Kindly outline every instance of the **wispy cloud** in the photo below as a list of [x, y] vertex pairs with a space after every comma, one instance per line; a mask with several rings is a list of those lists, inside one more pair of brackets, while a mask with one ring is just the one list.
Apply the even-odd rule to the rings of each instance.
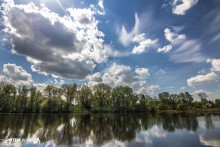
[[175, 62], [178, 63], [185, 63], [190, 62], [197, 63], [206, 61], [207, 58], [208, 57], [201, 52], [202, 46], [202, 44], [197, 40], [185, 40], [182, 44], [182, 45], [176, 47], [177, 49], [170, 55], [170, 59]]
[[135, 24], [133, 28], [130, 32], [127, 31], [124, 25], [123, 24], [119, 32], [119, 40], [124, 46], [128, 46], [132, 41], [133, 38], [138, 34], [139, 34], [140, 30], [140, 20], [136, 12], [135, 15]]

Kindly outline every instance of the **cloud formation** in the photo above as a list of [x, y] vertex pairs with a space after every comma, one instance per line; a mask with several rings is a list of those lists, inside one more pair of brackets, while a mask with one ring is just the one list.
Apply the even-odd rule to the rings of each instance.
[[7, 63], [9, 64], [4, 64], [3, 67], [2, 74], [0, 76], [0, 81], [5, 83], [17, 85], [15, 86], [21, 86], [26, 85], [24, 86], [29, 86], [33, 84], [32, 76], [31, 74], [26, 72], [21, 66], [16, 66], [18, 65]]
[[220, 59], [208, 59], [207, 62], [212, 64], [212, 69], [210, 70], [215, 71], [220, 71]]
[[160, 86], [158, 85], [150, 85], [152, 86], [142, 87], [136, 92], [138, 93], [147, 94], [145, 93], [149, 94], [153, 94], [154, 92], [155, 91], [160, 89]]
[[149, 70], [146, 68], [137, 68], [133, 69], [130, 67], [125, 65], [117, 64], [115, 62], [105, 69], [103, 73], [102, 72], [98, 72], [90, 75], [88, 76], [87, 77], [88, 80], [90, 85], [94, 85], [98, 83], [103, 83], [108, 84], [114, 87], [117, 86], [127, 86], [132, 87], [135, 92], [146, 94], [147, 93], [151, 93], [156, 90], [160, 88], [159, 87], [158, 85], [154, 86], [149, 86], [151, 87], [146, 86], [147, 79], [150, 75]]
[[179, 44], [184, 40], [186, 39], [186, 38], [185, 34], [178, 34], [177, 32], [170, 30], [172, 29], [166, 28], [164, 31], [164, 35], [166, 39], [166, 40], [170, 42], [170, 44], [169, 44], [157, 49], [157, 52], [162, 53], [167, 53], [171, 51], [174, 45], [175, 46]]
[[168, 28], [167, 27], [164, 31], [165, 38], [170, 42], [174, 42], [176, 40], [180, 39], [181, 40], [186, 38], [187, 37], [183, 34], [179, 34], [175, 32]]
[[[51, 74], [56, 77], [58, 76], [71, 79], [84, 79], [93, 69], [97, 63], [104, 63], [108, 58], [103, 46], [103, 40], [104, 34], [98, 30], [98, 22], [94, 16], [98, 12], [91, 7], [79, 9], [75, 8], [68, 8], [66, 11], [69, 15], [62, 16], [49, 10], [49, 9], [44, 6], [38, 7], [33, 3], [29, 3], [25, 5], [17, 4], [17, 5], [12, 1], [4, 1], [4, 20], [5, 30], [11, 37], [11, 41], [13, 48], [13, 52], [25, 56], [32, 65], [33, 71], [46, 74]], [[102, 7], [101, 3], [100, 1], [100, 7]]]
[[186, 40], [179, 46], [178, 46], [176, 50], [171, 54], [170, 59], [175, 62], [178, 63], [190, 63], [188, 62], [198, 63], [206, 61], [207, 57], [202, 52], [201, 54], [202, 45], [200, 41], [196, 40]]
[[167, 53], [171, 51], [172, 49], [172, 45], [167, 45], [161, 48], [158, 48], [157, 52], [158, 52], [161, 53], [159, 52]]
[[135, 15], [135, 24], [133, 28], [130, 32], [127, 31], [124, 25], [123, 24], [119, 32], [119, 40], [124, 46], [128, 46], [132, 41], [132, 40], [135, 36], [135, 35], [139, 34], [140, 25], [140, 21], [138, 16], [136, 12]]
[[172, 10], [173, 14], [180, 15], [184, 15], [186, 14], [186, 10], [187, 11], [192, 7], [197, 4], [198, 0], [174, 0], [172, 4], [173, 8]]
[[202, 93], [210, 94], [212, 93], [205, 90], [201, 89], [200, 90], [196, 90], [191, 94], [195, 95], [199, 95], [197, 94]]
[[205, 84], [211, 82], [212, 82], [218, 79], [218, 75], [213, 72], [209, 73], [205, 75], [198, 75], [194, 77], [192, 77], [188, 79], [187, 80], [188, 86], [193, 86]]
[[134, 42], [138, 43], [138, 46], [134, 46], [133, 51], [132, 49], [132, 54], [140, 54], [146, 52], [150, 46], [151, 47], [156, 46], [156, 45], [158, 41], [157, 39], [154, 40], [145, 38], [145, 34], [143, 33], [141, 34], [135, 35], [133, 39], [131, 40]]

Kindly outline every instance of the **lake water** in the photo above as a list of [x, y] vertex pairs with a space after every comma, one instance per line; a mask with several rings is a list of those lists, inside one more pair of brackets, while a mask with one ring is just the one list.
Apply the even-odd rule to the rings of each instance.
[[200, 115], [154, 114], [156, 115], [148, 114], [93, 114], [89, 115], [71, 114], [72, 115], [64, 114], [43, 114], [39, 115], [23, 114], [0, 114], [0, 146], [76, 146], [91, 147], [95, 146], [114, 147], [147, 147], [145, 146], [154, 147], [191, 147], [209, 146], [220, 147], [220, 115]]

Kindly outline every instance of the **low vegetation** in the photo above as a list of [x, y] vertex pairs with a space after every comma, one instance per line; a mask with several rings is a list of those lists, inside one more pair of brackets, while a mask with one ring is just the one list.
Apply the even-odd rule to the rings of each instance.
[[204, 93], [199, 93], [200, 101], [193, 101], [193, 98], [191, 94], [187, 92], [182, 92], [178, 94], [170, 94], [167, 92], [160, 93], [157, 97], [153, 97], [153, 98], [148, 95], [134, 94], [132, 88], [125, 86], [119, 86], [112, 88], [108, 85], [101, 83], [91, 87], [84, 85], [77, 89], [77, 84], [65, 84], [60, 87], [56, 87], [51, 85], [46, 86], [43, 92], [40, 92], [35, 86], [29, 87], [24, 86], [16, 87], [15, 85], [2, 83], [1, 81], [0, 86], [0, 113], [46, 113], [81, 112], [137, 112], [160, 111], [189, 111], [208, 110], [212, 109], [218, 111], [220, 107], [220, 99], [216, 99], [215, 102], [207, 100], [207, 95]]

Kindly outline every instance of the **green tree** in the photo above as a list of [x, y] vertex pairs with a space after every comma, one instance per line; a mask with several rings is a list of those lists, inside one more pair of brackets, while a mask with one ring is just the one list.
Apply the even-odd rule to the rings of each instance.
[[65, 84], [61, 85], [62, 90], [63, 88], [63, 93], [66, 98], [67, 102], [67, 105], [65, 109], [68, 109], [65, 111], [70, 111], [71, 106], [76, 97], [77, 91], [77, 84], [73, 83], [74, 84]]
[[5, 112], [10, 112], [14, 111], [15, 100], [16, 96], [16, 87], [14, 85], [10, 84], [8, 84], [0, 83], [0, 101], [1, 99], [0, 106], [0, 111]]
[[91, 109], [91, 105], [92, 95], [93, 97], [92, 91], [89, 86], [85, 85], [83, 85], [78, 91], [77, 101], [80, 108], [83, 109], [89, 110]]
[[170, 104], [170, 99], [169, 98], [170, 94], [167, 92], [162, 92], [164, 93], [159, 93], [158, 97], [159, 95], [159, 100], [158, 109], [163, 110], [169, 109], [170, 107], [169, 102]]
[[199, 93], [198, 96], [200, 99], [202, 104], [205, 105], [206, 105], [208, 101], [207, 102], [207, 97], [208, 97], [206, 93]]
[[25, 112], [27, 108], [27, 98], [29, 90], [26, 86], [21, 86], [18, 88], [18, 92], [20, 99], [20, 108], [21, 112]]
[[117, 111], [124, 111], [131, 110], [132, 108], [132, 103], [133, 93], [132, 88], [131, 88], [127, 86], [118, 86], [114, 88], [113, 88], [111, 96], [112, 106], [113, 109]]
[[36, 96], [37, 96], [37, 88], [34, 86], [33, 85], [30, 89], [30, 101], [29, 102], [30, 112], [35, 112]]
[[102, 108], [108, 109], [109, 107], [110, 102], [111, 88], [110, 86], [103, 83], [100, 83], [98, 84], [93, 87], [94, 93], [93, 102], [92, 100], [93, 104], [93, 110], [98, 111], [96, 110], [100, 111], [103, 111], [104, 109]]
[[220, 99], [215, 99], [215, 107], [220, 108]]

